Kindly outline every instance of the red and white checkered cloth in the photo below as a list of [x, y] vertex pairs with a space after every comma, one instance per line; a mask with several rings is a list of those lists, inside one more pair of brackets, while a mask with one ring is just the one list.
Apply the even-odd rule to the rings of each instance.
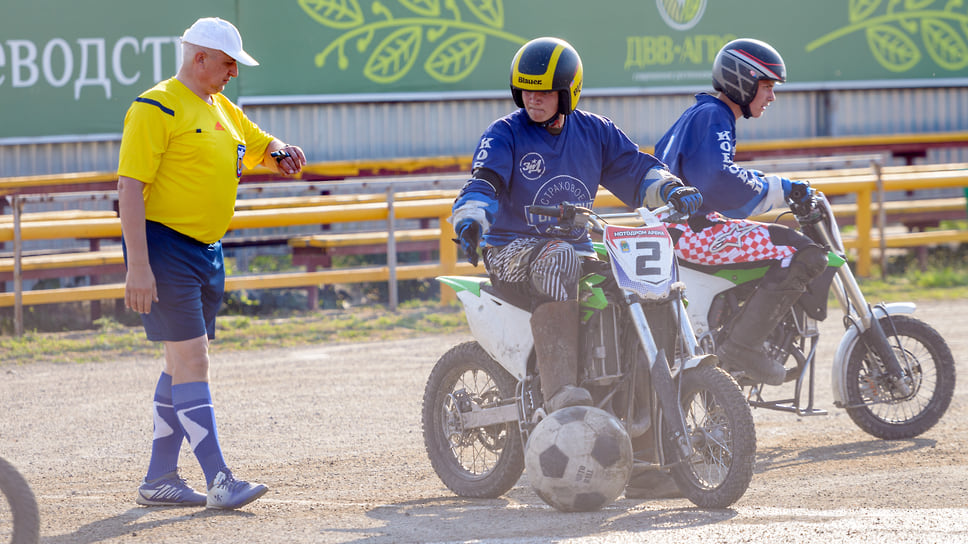
[[677, 250], [679, 258], [693, 263], [710, 266], [775, 260], [786, 261], [796, 252], [792, 246], [776, 246], [771, 242], [767, 224], [753, 221], [726, 218], [718, 213], [713, 213], [707, 217], [716, 224], [697, 233], [684, 225], [681, 229], [682, 235], [677, 244]]

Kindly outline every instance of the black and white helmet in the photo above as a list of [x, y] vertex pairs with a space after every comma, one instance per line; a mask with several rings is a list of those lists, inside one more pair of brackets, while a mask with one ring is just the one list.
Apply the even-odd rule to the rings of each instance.
[[751, 114], [749, 106], [756, 94], [759, 80], [771, 80], [781, 83], [786, 82], [786, 70], [784, 62], [779, 53], [767, 43], [753, 39], [736, 39], [723, 46], [715, 58], [712, 73], [713, 87], [741, 107], [744, 117], [749, 118]]

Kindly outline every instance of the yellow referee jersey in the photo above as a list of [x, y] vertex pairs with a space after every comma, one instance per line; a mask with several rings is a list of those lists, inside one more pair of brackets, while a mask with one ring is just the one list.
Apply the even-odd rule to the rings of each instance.
[[160, 223], [204, 243], [213, 243], [224, 236], [234, 212], [237, 189], [243, 165], [251, 169], [262, 161], [266, 148], [273, 138], [245, 116], [241, 109], [220, 93], [213, 96], [214, 104], [208, 104], [174, 77], [158, 84], [138, 97], [126, 114], [120, 150], [118, 174], [146, 183], [144, 194], [146, 219]]

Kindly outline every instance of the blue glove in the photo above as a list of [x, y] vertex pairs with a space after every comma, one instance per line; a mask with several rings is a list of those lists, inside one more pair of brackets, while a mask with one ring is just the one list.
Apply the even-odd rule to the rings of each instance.
[[474, 266], [478, 266], [479, 258], [478, 249], [480, 245], [482, 234], [481, 224], [471, 218], [465, 218], [454, 227], [459, 239], [454, 241], [459, 243], [463, 251], [468, 262]]
[[809, 205], [812, 201], [816, 193], [815, 189], [811, 188], [809, 182], [805, 181], [790, 181], [790, 188], [786, 198], [795, 204], [804, 205]]
[[697, 211], [701, 206], [703, 201], [701, 193], [695, 187], [687, 186], [681, 186], [672, 190], [666, 198], [667, 203], [671, 204], [679, 214], [690, 215]]

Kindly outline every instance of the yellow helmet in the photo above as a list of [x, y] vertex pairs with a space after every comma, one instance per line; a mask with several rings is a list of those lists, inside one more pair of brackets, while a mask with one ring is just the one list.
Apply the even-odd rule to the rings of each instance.
[[582, 63], [577, 51], [569, 44], [563, 40], [551, 37], [543, 37], [529, 41], [518, 50], [512, 61], [510, 77], [510, 86], [515, 104], [519, 107], [524, 107], [522, 91], [559, 91], [558, 109], [560, 113], [567, 115], [574, 111], [580, 98], [582, 83]]

